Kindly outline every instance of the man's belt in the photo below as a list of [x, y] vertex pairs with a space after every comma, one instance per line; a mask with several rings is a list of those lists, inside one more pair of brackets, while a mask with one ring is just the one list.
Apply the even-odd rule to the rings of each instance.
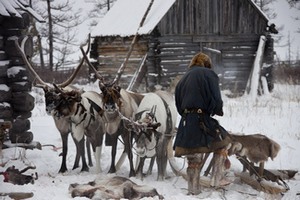
[[202, 109], [198, 108], [193, 108], [195, 109], [184, 109], [184, 113], [183, 111], [184, 114], [195, 113], [200, 114], [204, 113]]

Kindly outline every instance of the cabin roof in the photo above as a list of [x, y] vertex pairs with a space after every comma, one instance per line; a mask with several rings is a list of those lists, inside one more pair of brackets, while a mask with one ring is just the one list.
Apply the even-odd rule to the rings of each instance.
[[[118, 0], [113, 6], [101, 20], [91, 33], [92, 36], [121, 36], [123, 37], [128, 36], [135, 35], [142, 19], [151, 1], [152, 0]], [[153, 4], [148, 14], [143, 26], [139, 29], [138, 33], [141, 35], [151, 33], [152, 31], [176, 0], [154, 0]]]
[[[100, 36], [119, 36], [123, 37], [135, 35], [139, 26], [141, 20], [151, 0], [118, 0], [97, 25], [92, 31], [91, 34], [93, 37]], [[139, 29], [138, 33], [139, 35], [148, 34], [152, 32], [152, 31], [162, 18], [168, 11], [172, 5], [177, 1], [175, 0], [155, 0], [148, 15], [143, 26]], [[269, 21], [267, 16], [263, 12], [252, 0], [248, 0], [250, 4], [252, 4], [261, 16], [267, 21]]]
[[44, 22], [44, 19], [30, 7], [29, 6], [24, 0], [0, 0], [0, 15], [7, 17], [17, 17], [22, 18], [21, 14], [25, 12], [27, 12], [33, 16], [34, 18], [40, 22]]

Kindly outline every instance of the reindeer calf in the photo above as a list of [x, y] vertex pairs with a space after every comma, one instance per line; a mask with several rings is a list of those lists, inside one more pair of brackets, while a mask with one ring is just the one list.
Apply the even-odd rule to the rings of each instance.
[[264, 162], [265, 162], [270, 158], [273, 160], [277, 155], [280, 149], [280, 145], [271, 139], [266, 136], [261, 134], [243, 135], [239, 135], [230, 133], [231, 141], [232, 139], [231, 146], [228, 151], [228, 155], [232, 155], [235, 154], [242, 157], [247, 158], [253, 163], [259, 163], [259, 175], [261, 176], [263, 175], [264, 167]]

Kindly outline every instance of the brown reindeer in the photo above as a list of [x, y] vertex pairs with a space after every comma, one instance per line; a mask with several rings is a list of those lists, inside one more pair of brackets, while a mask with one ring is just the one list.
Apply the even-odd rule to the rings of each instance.
[[129, 176], [135, 176], [135, 172], [133, 164], [132, 145], [132, 138], [129, 130], [125, 127], [123, 122], [120, 117], [119, 112], [123, 115], [128, 118], [133, 118], [135, 112], [144, 96], [144, 95], [125, 90], [118, 86], [118, 82], [120, 78], [121, 70], [120, 68], [116, 77], [112, 83], [104, 83], [103, 78], [94, 67], [90, 62], [87, 56], [81, 47], [82, 53], [87, 63], [94, 72], [98, 80], [99, 78], [99, 87], [102, 92], [103, 100], [103, 116], [106, 122], [105, 128], [106, 136], [106, 145], [112, 146], [112, 150], [111, 155], [112, 155], [111, 164], [109, 171], [109, 173], [115, 173], [118, 166], [116, 167], [115, 161], [118, 139], [119, 136], [121, 136], [123, 140], [124, 144], [124, 151], [120, 159], [122, 161], [126, 153], [129, 159], [130, 169]]
[[[28, 69], [33, 75], [37, 83], [35, 86], [44, 89], [44, 95], [46, 107], [46, 113], [52, 116], [54, 120], [56, 126], [61, 135], [63, 148], [62, 151], [62, 162], [60, 167], [59, 172], [62, 173], [67, 171], [66, 160], [67, 153], [68, 147], [68, 136], [71, 131], [71, 127], [69, 122], [69, 118], [65, 117], [58, 118], [53, 114], [53, 110], [55, 106], [59, 101], [59, 90], [51, 85], [53, 84], [44, 82], [34, 69], [27, 57], [24, 51], [24, 45], [26, 41], [26, 38], [24, 38], [20, 46], [17, 40], [15, 40], [15, 44], [17, 49], [22, 57]], [[77, 149], [75, 161], [72, 169], [78, 168], [79, 164], [80, 157], [82, 157], [82, 167], [81, 171], [88, 171], [88, 167], [86, 163], [84, 152], [84, 140], [76, 141], [72, 134], [71, 134], [76, 145], [76, 149]], [[60, 88], [63, 88], [68, 91], [75, 90], [81, 91], [76, 88], [70, 85], [75, 78], [84, 63], [84, 59], [82, 59], [79, 64], [76, 68], [71, 76], [64, 82], [56, 85]], [[89, 155], [89, 164], [92, 165], [91, 159]], [[88, 45], [87, 53], [89, 50], [89, 43]]]
[[264, 135], [260, 134], [242, 135], [234, 134], [230, 133], [230, 137], [232, 141], [231, 146], [228, 151], [228, 155], [232, 155], [234, 154], [241, 157], [241, 159], [248, 159], [253, 163], [259, 163], [259, 169], [258, 174], [263, 177], [264, 167], [264, 163], [270, 158], [273, 160], [277, 155], [280, 149], [280, 145], [273, 140]]

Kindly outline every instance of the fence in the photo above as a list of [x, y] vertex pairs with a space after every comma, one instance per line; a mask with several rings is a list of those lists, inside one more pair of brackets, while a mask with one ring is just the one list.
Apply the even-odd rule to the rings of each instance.
[[274, 80], [275, 82], [284, 83], [295, 84], [299, 85], [300, 83], [300, 60], [294, 60], [292, 61], [279, 61], [274, 63], [274, 70], [273, 72], [274, 76]]
[[[55, 70], [53, 71], [47, 68], [42, 68], [39, 67], [35, 68], [35, 70], [39, 75], [42, 79], [44, 81], [48, 83], [61, 83], [67, 80], [71, 75], [74, 72], [75, 68], [66, 67], [64, 68], [58, 68], [58, 70]], [[86, 65], [82, 66], [76, 77], [72, 83], [85, 84], [89, 82], [90, 80], [90, 76], [89, 69]]]

